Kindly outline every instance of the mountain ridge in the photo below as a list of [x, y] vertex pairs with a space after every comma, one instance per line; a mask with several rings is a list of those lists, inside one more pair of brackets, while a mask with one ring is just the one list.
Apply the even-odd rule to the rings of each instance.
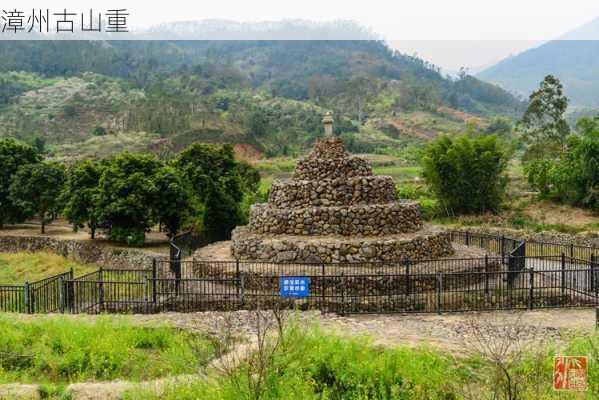
[[564, 86], [564, 90], [574, 107], [599, 107], [599, 16], [583, 26], [568, 32], [554, 40], [549, 41], [537, 47], [530, 49], [512, 57], [507, 58], [477, 74], [478, 78], [494, 83], [511, 92], [524, 96], [536, 89], [545, 76], [551, 74], [560, 79]]

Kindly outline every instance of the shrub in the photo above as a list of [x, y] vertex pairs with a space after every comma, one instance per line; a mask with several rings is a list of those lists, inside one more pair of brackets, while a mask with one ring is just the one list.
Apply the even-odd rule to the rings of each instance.
[[530, 184], [534, 189], [539, 190], [541, 196], [565, 203], [589, 208], [595, 210], [599, 210], [599, 118], [582, 118], [577, 125], [580, 135], [569, 137], [566, 147], [558, 159], [542, 159], [530, 162], [526, 165], [525, 170]]
[[105, 136], [107, 133], [106, 129], [104, 127], [100, 126], [95, 126], [92, 133], [96, 136]]
[[471, 137], [464, 135], [453, 138], [445, 135], [428, 144], [422, 160], [423, 172], [424, 176], [443, 208], [454, 214], [466, 214], [492, 212], [498, 211], [505, 193], [506, 178], [504, 174], [507, 164], [506, 155], [494, 135]]
[[529, 183], [532, 188], [540, 192], [541, 197], [545, 197], [549, 196], [552, 182], [551, 174], [554, 164], [552, 161], [544, 159], [539, 159], [530, 162], [525, 165], [524, 170]]

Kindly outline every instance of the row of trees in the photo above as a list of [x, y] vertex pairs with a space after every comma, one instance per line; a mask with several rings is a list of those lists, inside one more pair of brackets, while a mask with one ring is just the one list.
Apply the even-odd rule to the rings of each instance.
[[[599, 210], [599, 117], [579, 119], [573, 131], [564, 116], [569, 103], [559, 79], [549, 75], [531, 95], [527, 109], [515, 128], [521, 138], [512, 144], [504, 143], [511, 128], [506, 120], [494, 119], [483, 135], [473, 132], [457, 137], [441, 137], [429, 144], [425, 150], [422, 159], [424, 174], [444, 213], [448, 215], [457, 214], [467, 214], [498, 211], [505, 193], [506, 183], [505, 171], [512, 146], [516, 144], [523, 150], [522, 159], [525, 173], [532, 188], [538, 191], [541, 198], [549, 199], [563, 203]], [[485, 134], [494, 131], [498, 136]]]
[[235, 160], [232, 147], [200, 144], [190, 145], [168, 164], [151, 155], [124, 153], [103, 161], [83, 160], [68, 166], [42, 160], [33, 148], [11, 139], [0, 140], [0, 163], [5, 167], [0, 174], [0, 224], [15, 223], [37, 216], [40, 220], [42, 234], [47, 224], [62, 213], [75, 228], [89, 227], [93, 239], [98, 229], [104, 230], [110, 239], [134, 245], [143, 244], [148, 229], [159, 224], [171, 238], [185, 226], [201, 230], [215, 240], [227, 239], [234, 227], [244, 222], [241, 206], [244, 197], [256, 192], [260, 177], [256, 170], [247, 164]]
[[572, 131], [565, 117], [569, 101], [564, 93], [562, 83], [556, 78], [549, 74], [540, 85], [539, 89], [531, 94], [528, 108], [519, 124], [527, 145], [523, 159], [528, 180], [532, 187], [539, 191], [541, 197], [573, 205], [599, 210], [599, 117], [581, 119], [577, 122], [575, 131]]

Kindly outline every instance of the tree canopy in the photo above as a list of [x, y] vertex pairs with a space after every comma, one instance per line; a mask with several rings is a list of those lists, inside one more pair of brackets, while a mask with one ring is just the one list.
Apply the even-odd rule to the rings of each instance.
[[563, 87], [560, 81], [552, 75], [548, 75], [541, 83], [539, 89], [530, 94], [528, 106], [520, 122], [520, 126], [524, 129], [524, 138], [530, 144], [527, 153], [527, 158], [542, 158], [543, 155], [556, 155], [565, 149], [567, 137], [570, 133], [570, 128], [564, 116], [569, 103], [568, 99], [563, 92]]
[[10, 186], [19, 167], [30, 164], [37, 163], [42, 159], [33, 147], [20, 143], [13, 139], [9, 138], [7, 139], [0, 139], [0, 164], [2, 167], [0, 171], [0, 227], [8, 223], [22, 222], [26, 217], [26, 210], [10, 198]]
[[10, 187], [10, 196], [13, 202], [23, 210], [26, 217], [38, 216], [41, 224], [41, 234], [45, 233], [45, 228], [46, 224], [53, 221], [61, 209], [60, 197], [65, 177], [64, 167], [60, 164], [49, 162], [39, 162], [25, 165], [19, 168]]

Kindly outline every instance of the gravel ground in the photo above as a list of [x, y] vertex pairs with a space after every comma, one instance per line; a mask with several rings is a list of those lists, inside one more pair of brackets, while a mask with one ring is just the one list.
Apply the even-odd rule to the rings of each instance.
[[[426, 344], [443, 349], [454, 350], [467, 341], [471, 325], [518, 326], [521, 333], [527, 339], [560, 339], [573, 333], [589, 334], [595, 327], [595, 309], [585, 309], [551, 309], [527, 311], [508, 311], [477, 313], [446, 314], [442, 315], [428, 314], [358, 315], [348, 316], [341, 316], [333, 314], [322, 314], [316, 311], [300, 312], [293, 312], [294, 318], [298, 318], [302, 326], [313, 324], [318, 325], [328, 331], [343, 335], [369, 336], [377, 344], [389, 346]], [[212, 335], [218, 335], [227, 327], [240, 338], [253, 336], [253, 313], [246, 311], [228, 312], [164, 313], [152, 315], [137, 315], [123, 316], [134, 323], [150, 326], [168, 324], [179, 328]], [[87, 320], [94, 320], [97, 316], [83, 315], [74, 315], [65, 317]], [[51, 318], [54, 316], [37, 316], [21, 315], [20, 318]]]

